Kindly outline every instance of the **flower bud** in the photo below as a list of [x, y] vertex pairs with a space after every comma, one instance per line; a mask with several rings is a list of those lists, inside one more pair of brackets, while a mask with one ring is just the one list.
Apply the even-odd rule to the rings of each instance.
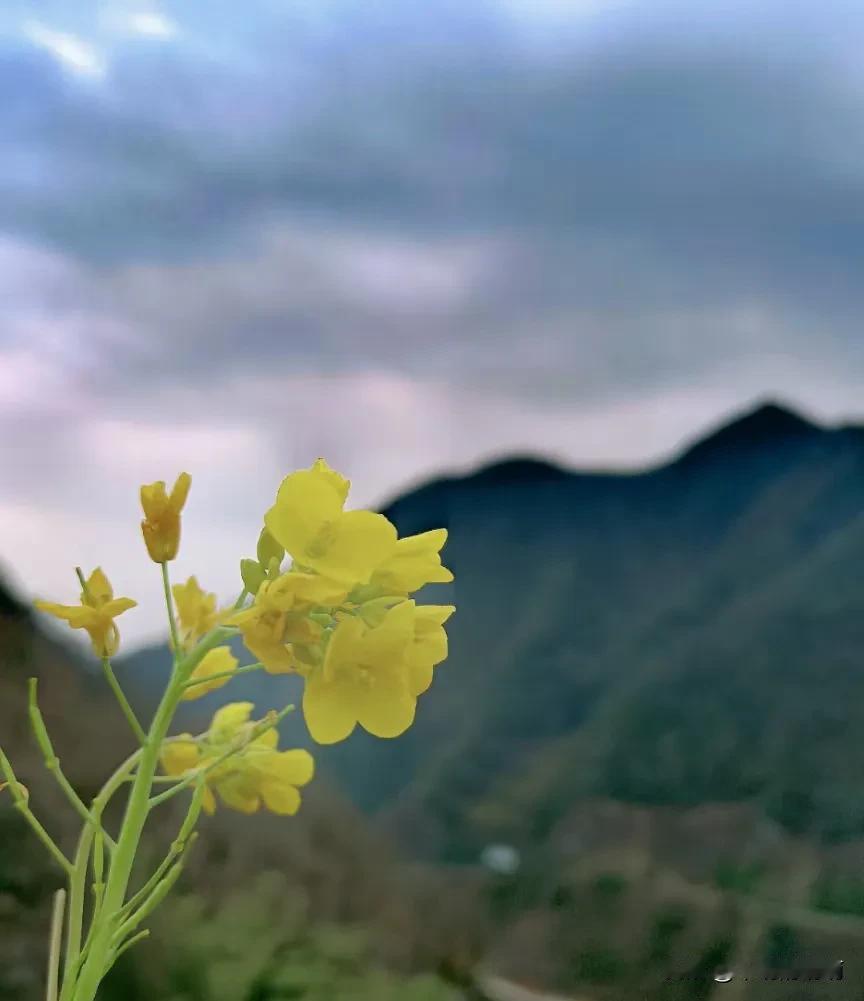
[[252, 559], [242, 559], [240, 565], [241, 577], [245, 588], [248, 593], [255, 596], [266, 578], [260, 563]]
[[191, 483], [191, 477], [185, 472], [180, 474], [170, 494], [167, 494], [165, 482], [161, 481], [141, 487], [140, 495], [145, 517], [141, 524], [142, 532], [149, 555], [154, 562], [161, 563], [175, 559], [179, 548], [181, 525], [180, 514], [185, 504]]
[[273, 537], [265, 527], [261, 532], [257, 545], [257, 554], [258, 560], [262, 567], [269, 568], [272, 560], [276, 559], [280, 567], [285, 555], [285, 550]]

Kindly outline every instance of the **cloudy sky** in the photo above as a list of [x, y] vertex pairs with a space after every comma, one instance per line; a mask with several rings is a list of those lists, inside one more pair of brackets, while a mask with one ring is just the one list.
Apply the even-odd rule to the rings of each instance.
[[227, 597], [282, 474], [321, 455], [353, 477], [357, 502], [374, 504], [439, 469], [463, 469], [511, 449], [541, 451], [577, 464], [626, 466], [656, 460], [726, 414], [764, 395], [782, 395], [823, 419], [864, 417], [864, 281], [864, 7], [856, 0], [795, 5], [773, 0], [703, 4], [672, 0], [165, 0], [3, 0], [0, 25], [0, 561], [21, 591], [63, 600], [75, 595], [72, 566], [103, 564], [118, 586], [144, 605], [125, 617], [130, 646], [161, 630], [158, 581], [138, 538], [137, 485], [188, 469], [194, 480], [179, 574], [197, 571], [203, 582]]

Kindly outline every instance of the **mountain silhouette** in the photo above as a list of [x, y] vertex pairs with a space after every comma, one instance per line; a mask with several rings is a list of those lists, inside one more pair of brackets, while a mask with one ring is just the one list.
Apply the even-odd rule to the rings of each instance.
[[[319, 761], [366, 810], [377, 811], [418, 849], [463, 859], [491, 840], [536, 838], [584, 797], [604, 796], [635, 803], [747, 802], [788, 828], [824, 839], [857, 837], [864, 826], [864, 571], [864, 435], [859, 427], [825, 428], [774, 401], [743, 413], [688, 447], [664, 466], [631, 473], [570, 471], [531, 455], [502, 459], [466, 476], [443, 476], [397, 498], [383, 509], [403, 535], [447, 526], [446, 562], [456, 573], [455, 584], [431, 586], [422, 600], [457, 603], [450, 626], [451, 652], [420, 704], [415, 726], [397, 742], [377, 741], [359, 732], [342, 745], [317, 750]], [[154, 654], [142, 650], [124, 676], [147, 678]], [[232, 693], [248, 697], [265, 679], [252, 677]]]

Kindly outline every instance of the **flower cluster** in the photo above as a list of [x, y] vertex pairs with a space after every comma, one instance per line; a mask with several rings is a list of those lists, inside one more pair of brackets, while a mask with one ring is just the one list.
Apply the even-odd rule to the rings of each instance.
[[[224, 620], [240, 629], [246, 646], [270, 673], [297, 673], [305, 678], [303, 706], [307, 726], [314, 740], [326, 744], [345, 740], [358, 724], [376, 737], [391, 738], [403, 733], [413, 722], [417, 699], [431, 684], [434, 667], [448, 656], [444, 624], [455, 609], [449, 605], [418, 605], [409, 595], [428, 583], [453, 581], [453, 574], [442, 565], [440, 553], [448, 534], [441, 529], [399, 539], [394, 525], [382, 514], [361, 510], [344, 511], [350, 483], [319, 458], [311, 468], [290, 474], [281, 484], [275, 503], [265, 515], [258, 562], [244, 561], [244, 580], [255, 595], [252, 604]], [[293, 561], [285, 572], [281, 564], [286, 553]]]
[[301, 800], [299, 788], [310, 782], [314, 773], [314, 763], [311, 754], [301, 749], [278, 751], [278, 733], [273, 727], [256, 736], [254, 730], [256, 724], [251, 721], [252, 702], [231, 703], [217, 711], [206, 734], [197, 739], [188, 733], [164, 743], [161, 753], [162, 768], [168, 776], [180, 778], [199, 772], [206, 782], [203, 803], [204, 811], [212, 814], [216, 808], [216, 795], [229, 808], [248, 814], [257, 812], [262, 804], [271, 812], [282, 815], [294, 815], [299, 808]]
[[[359, 726], [381, 738], [397, 737], [413, 723], [418, 698], [431, 686], [435, 667], [447, 657], [448, 643], [444, 625], [455, 609], [450, 605], [418, 604], [412, 594], [427, 584], [454, 580], [439, 555], [448, 535], [443, 529], [401, 538], [386, 516], [366, 510], [345, 510], [350, 483], [322, 460], [285, 478], [265, 516], [254, 559], [241, 560], [242, 592], [231, 607], [220, 607], [215, 594], [205, 591], [194, 576], [172, 586], [168, 564], [178, 556], [182, 515], [192, 480], [182, 472], [170, 492], [163, 481], [141, 487], [142, 533], [148, 555], [160, 568], [170, 636], [171, 670], [156, 712], [145, 727], [125, 694], [111, 663], [120, 641], [116, 619], [137, 604], [130, 598], [117, 596], [101, 567], [86, 576], [76, 567], [82, 591], [77, 606], [37, 600], [37, 607], [87, 634], [138, 746], [88, 804], [65, 776], [37, 701], [37, 679], [31, 679], [28, 717], [46, 764], [84, 825], [74, 857], [67, 857], [31, 807], [27, 788], [18, 781], [12, 764], [0, 747], [0, 794], [11, 794], [17, 809], [67, 876], [68, 891], [58, 891], [53, 909], [47, 997], [52, 1001], [96, 1001], [101, 983], [120, 955], [147, 933], [139, 928], [179, 879], [201, 810], [212, 814], [219, 804], [248, 815], [263, 809], [282, 816], [296, 813], [315, 769], [312, 756], [304, 749], [280, 750], [278, 727], [293, 705], [255, 721], [251, 702], [231, 702], [216, 712], [205, 734], [169, 736], [180, 703], [214, 692], [247, 672], [295, 673], [304, 679], [303, 710], [310, 735], [320, 743], [342, 742]], [[149, 816], [167, 800], [191, 792], [186, 815], [166, 857], [137, 891], [132, 888], [136, 858]], [[109, 802], [129, 789], [119, 831], [114, 838], [103, 822]], [[241, 639], [257, 661], [241, 667], [230, 641]], [[68, 896], [67, 937], [61, 935]]]

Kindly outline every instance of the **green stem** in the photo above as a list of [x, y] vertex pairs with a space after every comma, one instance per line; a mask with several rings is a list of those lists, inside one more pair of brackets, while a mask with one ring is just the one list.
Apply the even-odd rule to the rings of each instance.
[[139, 744], [143, 747], [146, 742], [146, 734], [128, 700], [114, 672], [109, 657], [103, 657], [101, 661], [104, 676], [116, 699]]
[[71, 874], [72, 865], [44, 828], [30, 809], [28, 803], [27, 798], [22, 791], [13, 771], [11, 764], [2, 749], [0, 749], [0, 769], [8, 785], [16, 807], [54, 858], [67, 874]]
[[[86, 959], [83, 964], [72, 997], [76, 1001], [93, 1001], [114, 949], [115, 918], [123, 905], [141, 836], [150, 810], [150, 792], [158, 764], [160, 751], [183, 691], [183, 684], [206, 653], [232, 634], [230, 630], [216, 629], [206, 636], [184, 659], [175, 662], [175, 669], [157, 710], [144, 746], [139, 753], [137, 768], [105, 888], [98, 918], [94, 925]], [[167, 572], [163, 572], [163, 580], [167, 582]]]
[[65, 795], [86, 825], [94, 829], [98, 828], [98, 824], [62, 771], [59, 758], [55, 751], [37, 701], [38, 689], [38, 678], [29, 678], [29, 702], [28, 709], [31, 726], [43, 756], [46, 768], [53, 774]]
[[94, 828], [86, 824], [82, 830], [69, 879], [69, 903], [67, 921], [67, 935], [64, 974], [64, 984], [71, 974], [80, 954], [83, 923], [83, 917], [86, 882], [90, 853], [94, 836]]
[[122, 955], [130, 948], [150, 935], [149, 929], [144, 929], [134, 935], [116, 949], [110, 959], [110, 965], [113, 966]]
[[198, 679], [192, 679], [184, 684], [184, 689], [188, 690], [204, 684], [207, 684], [225, 678], [229, 679], [233, 677], [250, 673], [264, 669], [264, 665], [260, 663], [244, 666], [231, 671], [219, 672], [219, 673]]
[[154, 875], [123, 909], [120, 915], [128, 915], [114, 936], [115, 945], [119, 943], [145, 919], [167, 895], [181, 873], [188, 850], [194, 842], [193, 830], [201, 811], [206, 785], [200, 781], [192, 798], [189, 809], [176, 839], [172, 844], [168, 856]]
[[100, 826], [93, 845], [94, 901], [89, 933], [82, 951], [80, 940], [83, 922], [84, 887], [87, 870], [87, 858], [82, 844], [94, 830], [90, 827], [83, 828], [76, 856], [74, 870], [70, 877], [70, 897], [69, 928], [67, 934], [67, 951], [62, 990], [60, 995], [61, 1001], [69, 1001], [77, 974], [92, 937], [101, 906], [102, 860], [102, 839], [101, 816], [109, 801], [125, 782], [137, 763], [141, 753], [137, 750], [115, 771], [92, 802], [92, 814]]
[[57, 1001], [59, 981], [59, 974], [62, 934], [65, 901], [66, 895], [65, 890], [60, 889], [55, 892], [52, 915], [47, 976], [46, 1001]]
[[163, 587], [168, 615], [172, 648], [174, 655], [175, 663], [180, 658], [182, 649], [176, 620], [173, 597], [171, 590], [168, 567], [168, 563], [164, 561], [160, 564], [162, 575]]

